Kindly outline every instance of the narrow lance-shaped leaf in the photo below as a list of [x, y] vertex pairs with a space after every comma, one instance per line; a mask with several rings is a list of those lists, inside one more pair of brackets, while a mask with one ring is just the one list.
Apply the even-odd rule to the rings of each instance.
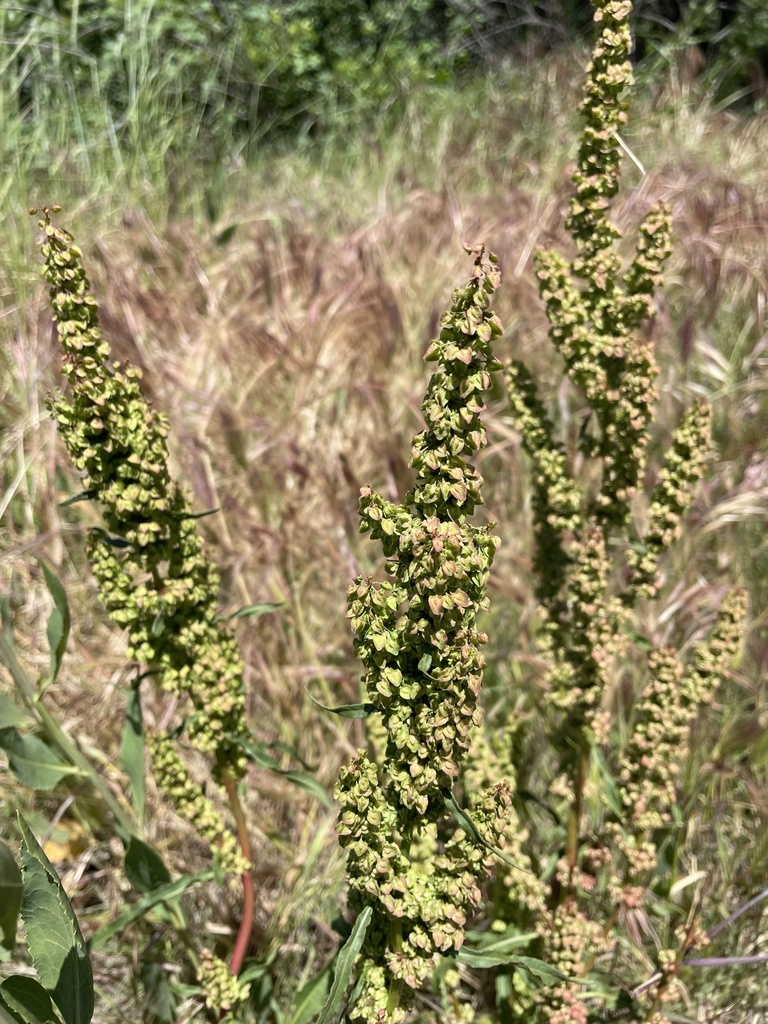
[[111, 938], [122, 931], [135, 921], [140, 919], [159, 905], [173, 902], [191, 887], [214, 880], [214, 872], [209, 871], [198, 874], [182, 876], [167, 885], [160, 886], [140, 899], [127, 910], [97, 932], [90, 941], [90, 946], [93, 951], [103, 949]]
[[333, 980], [328, 998], [317, 1021], [317, 1024], [329, 1024], [336, 1019], [343, 1007], [343, 1002], [350, 983], [352, 969], [355, 959], [360, 952], [373, 912], [369, 905], [361, 913], [356, 921], [349, 938], [339, 952], [336, 962], [336, 966]]
[[294, 785], [306, 791], [326, 806], [331, 807], [330, 797], [318, 781], [310, 775], [299, 771], [282, 768], [278, 761], [270, 755], [266, 753], [262, 745], [255, 742], [234, 737], [232, 742], [237, 744], [250, 761], [258, 766], [281, 776]]
[[38, 976], [60, 1011], [66, 1024], [90, 1024], [94, 1009], [93, 976], [88, 952], [72, 906], [55, 871], [24, 819], [19, 814], [19, 824], [22, 834], [21, 854], [24, 888], [22, 911], [30, 954]]
[[140, 685], [138, 680], [130, 689], [127, 701], [121, 747], [121, 757], [123, 766], [130, 780], [132, 797], [140, 824], [143, 824], [145, 808], [145, 772], [144, 765], [145, 749], [140, 690]]
[[308, 693], [307, 694], [315, 705], [325, 711], [342, 717], [354, 719], [362, 719], [380, 711], [374, 704], [369, 702], [343, 705], [333, 707], [324, 705], [318, 701]]
[[47, 634], [50, 652], [50, 670], [48, 682], [52, 683], [57, 678], [66, 649], [71, 622], [69, 606], [65, 590], [58, 578], [44, 561], [41, 564], [48, 589], [54, 601], [54, 607], [49, 618], [47, 629]]

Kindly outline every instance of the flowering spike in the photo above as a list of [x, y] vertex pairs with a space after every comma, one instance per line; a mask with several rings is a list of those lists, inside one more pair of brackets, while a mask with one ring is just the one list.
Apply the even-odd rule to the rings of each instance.
[[81, 262], [82, 253], [68, 232], [51, 224], [47, 212], [40, 224], [46, 235], [42, 250], [54, 319], [64, 354], [63, 373], [69, 385], [69, 398], [60, 396], [50, 404], [72, 463], [81, 472], [85, 487], [100, 504], [106, 529], [91, 531], [89, 553], [100, 596], [114, 621], [128, 630], [128, 656], [157, 668], [160, 686], [177, 695], [188, 693], [195, 709], [188, 723], [189, 737], [199, 750], [216, 756], [216, 772], [224, 768], [241, 775], [246, 765], [236, 742], [246, 731], [244, 671], [235, 640], [227, 628], [217, 622], [218, 573], [205, 556], [187, 496], [169, 474], [167, 445], [168, 423], [142, 396], [139, 370], [110, 361], [111, 351], [99, 328], [98, 309]]
[[[445, 797], [452, 789], [469, 746], [471, 729], [480, 721], [477, 703], [484, 663], [481, 648], [488, 638], [476, 628], [477, 613], [487, 607], [486, 587], [497, 540], [488, 530], [465, 522], [480, 501], [480, 476], [468, 460], [486, 441], [480, 418], [495, 362], [490, 342], [502, 332], [499, 320], [487, 307], [500, 279], [495, 258], [479, 245], [466, 250], [476, 256], [472, 281], [454, 292], [452, 305], [425, 357], [437, 363], [422, 406], [426, 428], [414, 438], [412, 460], [417, 479], [404, 504], [391, 503], [366, 486], [360, 493], [361, 528], [381, 543], [392, 579], [378, 583], [358, 578], [350, 590], [349, 607], [356, 651], [363, 663], [367, 699], [381, 714], [387, 743], [381, 768], [362, 751], [341, 771], [335, 793], [341, 805], [339, 835], [348, 852], [348, 875], [357, 905], [372, 905], [375, 913], [363, 949], [362, 991], [353, 1014], [361, 1020], [393, 1022], [402, 1019], [407, 990], [417, 987], [432, 970], [440, 953], [460, 948], [467, 916], [480, 899], [479, 881], [490, 869], [486, 853], [458, 828], [437, 853], [437, 823], [446, 818]], [[476, 814], [478, 828], [495, 836], [500, 828], [506, 791], [494, 790]], [[425, 849], [432, 851], [425, 871]]]
[[627, 551], [627, 561], [632, 573], [629, 593], [635, 596], [651, 597], [659, 590], [658, 559], [681, 535], [683, 519], [690, 507], [693, 497], [693, 486], [702, 476], [711, 445], [711, 407], [701, 401], [687, 411], [673, 438], [672, 444], [665, 457], [659, 480], [651, 496], [648, 526], [642, 539]]

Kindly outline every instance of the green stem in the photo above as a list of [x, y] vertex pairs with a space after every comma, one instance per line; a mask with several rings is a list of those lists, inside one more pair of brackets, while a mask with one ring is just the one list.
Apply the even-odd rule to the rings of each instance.
[[[401, 978], [397, 978], [390, 981], [388, 992], [388, 997], [386, 1010], [388, 1018], [397, 1010], [400, 1004], [403, 982]], [[402, 952], [402, 921], [399, 919], [391, 919], [389, 927], [389, 945], [391, 950], [396, 953]]]
[[574, 781], [574, 797], [571, 807], [568, 824], [566, 856], [569, 869], [569, 876], [568, 895], [572, 895], [574, 888], [573, 880], [576, 874], [578, 863], [580, 827], [583, 807], [583, 797], [586, 780], [589, 757], [589, 747], [582, 737], [580, 744]]

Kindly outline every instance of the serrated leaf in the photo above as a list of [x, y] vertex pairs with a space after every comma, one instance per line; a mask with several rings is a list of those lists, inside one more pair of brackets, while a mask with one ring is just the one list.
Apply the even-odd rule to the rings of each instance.
[[56, 1004], [66, 1024], [90, 1024], [94, 1009], [93, 978], [89, 955], [73, 909], [56, 873], [24, 819], [18, 815], [22, 835], [21, 854], [24, 889], [22, 912], [30, 954], [38, 977]]
[[135, 835], [131, 835], [128, 844], [125, 855], [124, 869], [126, 877], [132, 886], [139, 892], [143, 894], [150, 893], [171, 882], [171, 874], [156, 850]]
[[57, 577], [45, 562], [41, 560], [41, 564], [48, 589], [54, 601], [54, 606], [48, 621], [47, 632], [50, 654], [50, 669], [48, 683], [52, 683], [57, 677], [66, 649], [71, 624], [70, 613], [66, 591]]
[[242, 607], [234, 612], [215, 617], [217, 622], [228, 622], [235, 619], [246, 618], [254, 618], [277, 611], [284, 607], [284, 603], [270, 603], [254, 604]]
[[144, 756], [145, 750], [140, 688], [139, 680], [130, 689], [127, 700], [121, 746], [121, 762], [130, 782], [131, 792], [139, 823], [143, 823], [146, 797]]
[[14, 727], [0, 729], [0, 748], [7, 753], [9, 760], [9, 767], [23, 785], [39, 790], [49, 790], [56, 786], [61, 779], [69, 775], [83, 775], [80, 770], [71, 765], [61, 762], [56, 754], [42, 741], [34, 737], [19, 733]]
[[15, 942], [18, 917], [21, 906], [23, 890], [23, 884], [21, 872], [11, 851], [4, 843], [0, 842], [0, 946], [12, 952]]
[[286, 1024], [307, 1024], [315, 1015], [319, 1014], [328, 996], [331, 977], [329, 965], [316, 976], [308, 981], [298, 992], [294, 1003], [292, 1015], [288, 1018]]
[[11, 1019], [19, 1024], [50, 1024], [59, 1021], [48, 993], [38, 980], [29, 976], [18, 975], [5, 979], [0, 986], [0, 1002], [11, 1013]]
[[311, 701], [317, 706], [323, 710], [346, 718], [357, 719], [365, 718], [380, 711], [373, 703], [367, 703], [351, 704], [334, 707], [326, 706], [315, 699], [311, 694], [307, 693]]
[[286, 779], [290, 783], [310, 793], [313, 797], [328, 807], [332, 807], [332, 802], [328, 794], [317, 779], [303, 772], [282, 768], [277, 760], [267, 753], [262, 745], [242, 737], [232, 738], [233, 743], [238, 746], [251, 762]]
[[90, 941], [91, 950], [101, 950], [112, 937], [122, 931], [135, 921], [141, 918], [161, 904], [172, 903], [191, 887], [211, 881], [215, 876], [213, 870], [193, 875], [183, 875], [167, 885], [163, 885], [142, 897], [134, 904], [97, 932]]
[[358, 917], [349, 938], [336, 956], [334, 975], [329, 994], [318, 1019], [316, 1024], [331, 1024], [343, 1008], [344, 998], [349, 987], [354, 961], [361, 949], [372, 915], [372, 908], [367, 905]]
[[11, 697], [4, 693], [0, 693], [0, 727], [29, 725], [34, 722], [33, 718], [25, 708], [15, 702]]

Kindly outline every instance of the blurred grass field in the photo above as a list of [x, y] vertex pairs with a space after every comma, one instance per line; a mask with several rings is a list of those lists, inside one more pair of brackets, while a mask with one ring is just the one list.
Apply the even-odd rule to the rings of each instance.
[[[398, 501], [409, 487], [408, 457], [428, 370], [421, 361], [452, 288], [464, 280], [468, 265], [460, 243], [482, 241], [499, 256], [503, 278], [496, 308], [506, 329], [498, 355], [523, 358], [543, 383], [548, 403], [564, 412], [566, 432], [579, 430], [578, 403], [556, 385], [561, 378], [536, 290], [531, 254], [540, 243], [562, 247], [583, 53], [560, 53], [450, 90], [425, 87], [410, 94], [401, 112], [368, 127], [330, 129], [321, 139], [261, 147], [247, 159], [234, 151], [212, 167], [196, 129], [156, 106], [125, 147], [106, 133], [77, 141], [61, 109], [33, 131], [6, 122], [0, 265], [0, 513], [0, 592], [12, 602], [17, 647], [33, 677], [47, 666], [46, 624], [51, 604], [37, 559], [55, 566], [68, 591], [74, 626], [63, 671], [45, 699], [116, 790], [126, 789], [119, 763], [120, 732], [131, 671], [123, 659], [124, 640], [99, 607], [84, 554], [85, 532], [99, 520], [89, 504], [59, 507], [80, 490], [44, 404], [59, 381], [59, 358], [40, 272], [33, 204], [57, 203], [82, 249], [114, 355], [142, 367], [146, 392], [170, 420], [172, 457], [199, 510], [220, 509], [200, 523], [222, 577], [222, 608], [273, 602], [281, 607], [237, 628], [247, 668], [250, 720], [258, 739], [293, 746], [330, 791], [342, 761], [362, 742], [361, 725], [321, 714], [309, 698], [336, 705], [359, 700], [359, 673], [345, 616], [347, 587], [356, 574], [382, 574], [371, 544], [357, 534], [358, 488], [368, 483]], [[768, 114], [747, 119], [719, 108], [678, 68], [642, 84], [630, 114], [619, 223], [629, 230], [658, 198], [673, 210], [674, 251], [651, 334], [662, 370], [660, 412], [648, 475], [652, 476], [685, 401], [705, 394], [714, 406], [716, 455], [669, 569], [662, 613], [650, 621], [659, 641], [677, 609], [694, 644], [729, 580], [749, 587], [753, 613], [744, 656], [707, 718], [698, 723], [690, 771], [706, 776], [707, 801], [687, 809], [695, 839], [689, 869], [711, 925], [768, 885], [768, 534], [768, 178]], [[257, 953], [269, 965], [265, 1007], [279, 1005], [328, 960], [336, 944], [332, 923], [343, 907], [343, 865], [330, 812], [279, 777], [252, 769], [247, 804], [256, 849]], [[486, 509], [503, 541], [492, 576], [485, 700], [491, 726], [516, 707], [531, 717], [541, 696], [532, 625], [530, 497], [520, 445], [499, 387], [486, 414], [490, 445], [482, 454]], [[17, 806], [43, 831], [86, 931], [107, 919], [122, 901], [120, 846], [105, 827], [99, 804], [71, 786], [32, 795], [1, 774], [0, 838], [12, 837]], [[691, 1020], [762, 1021], [768, 1012], [764, 965], [688, 972]], [[174, 975], [163, 944], [138, 929], [97, 957], [98, 1024], [138, 1019], [132, 962]], [[180, 871], [205, 862], [206, 851], [152, 792], [146, 835]], [[763, 903], [719, 937], [712, 955], [768, 953]], [[226, 937], [237, 921], [237, 903], [210, 908], [201, 896], [192, 911], [196, 924]], [[159, 695], [146, 708], [150, 728], [168, 711]], [[11, 694], [11, 681], [1, 672], [0, 691]]]

